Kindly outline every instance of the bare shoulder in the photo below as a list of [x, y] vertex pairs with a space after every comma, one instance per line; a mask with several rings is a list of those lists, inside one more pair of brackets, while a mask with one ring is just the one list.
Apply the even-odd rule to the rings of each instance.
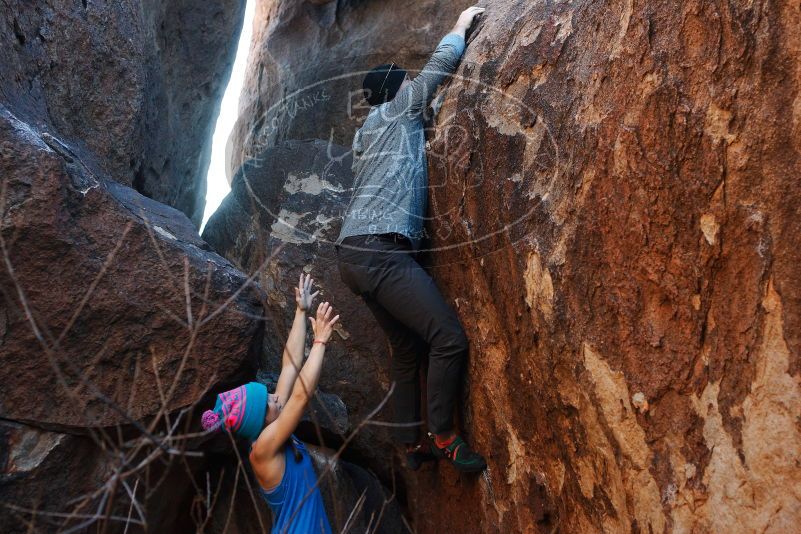
[[282, 481], [285, 469], [285, 456], [283, 452], [267, 457], [256, 455], [251, 448], [249, 458], [254, 474], [259, 484], [263, 489], [268, 490], [272, 489], [279, 485]]

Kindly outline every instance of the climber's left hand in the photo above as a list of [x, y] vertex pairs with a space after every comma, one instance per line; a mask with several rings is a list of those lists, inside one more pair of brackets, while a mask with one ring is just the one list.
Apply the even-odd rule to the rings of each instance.
[[295, 290], [295, 298], [298, 309], [305, 312], [311, 307], [313, 300], [320, 292], [319, 290], [312, 293], [312, 285], [314, 280], [310, 278], [310, 274], [305, 275], [301, 272], [298, 284]]

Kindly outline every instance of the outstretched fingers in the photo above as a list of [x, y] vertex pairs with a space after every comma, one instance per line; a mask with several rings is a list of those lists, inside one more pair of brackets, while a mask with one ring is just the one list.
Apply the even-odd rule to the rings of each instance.
[[302, 309], [307, 310], [310, 308], [315, 298], [320, 294], [320, 290], [312, 292], [314, 281], [310, 274], [305, 274], [302, 272], [299, 274], [298, 285], [295, 289], [295, 296]]

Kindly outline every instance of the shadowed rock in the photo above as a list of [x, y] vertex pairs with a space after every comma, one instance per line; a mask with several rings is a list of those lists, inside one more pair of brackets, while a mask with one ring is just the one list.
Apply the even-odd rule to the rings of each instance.
[[129, 423], [157, 413], [162, 406], [170, 411], [193, 404], [210, 386], [242, 377], [253, 366], [262, 333], [260, 292], [247, 282], [244, 275], [207, 247], [183, 214], [91, 172], [63, 142], [22, 122], [7, 109], [0, 107], [0, 174], [3, 178], [0, 223], [5, 252], [0, 284], [3, 295], [0, 382], [4, 385], [0, 406], [0, 417], [58, 427], [90, 427]]
[[[80, 518], [68, 519], [60, 514], [73, 509], [67, 503], [71, 500], [79, 501], [80, 496], [89, 495], [103, 485], [112, 471], [106, 462], [98, 461], [96, 444], [90, 438], [44, 431], [5, 421], [0, 423], [0, 515], [4, 532], [56, 531], [67, 526], [74, 526], [81, 522]], [[96, 501], [90, 498], [86, 500], [96, 506]], [[87, 461], [94, 457], [96, 461]]]
[[70, 145], [92, 171], [137, 189], [140, 193], [181, 210], [198, 226], [203, 214], [214, 121], [232, 66], [244, 12], [244, 0], [214, 0], [202, 3], [195, 0], [84, 2], [15, 2], [0, 12], [0, 39], [4, 47], [0, 59], [0, 102], [13, 110], [20, 119], [40, 131], [46, 131]]

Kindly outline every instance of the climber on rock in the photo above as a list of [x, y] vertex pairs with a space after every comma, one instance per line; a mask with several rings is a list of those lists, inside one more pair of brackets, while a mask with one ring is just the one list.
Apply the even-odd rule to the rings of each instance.
[[[484, 458], [472, 450], [456, 432], [453, 415], [468, 348], [468, 341], [457, 316], [442, 296], [433, 280], [415, 259], [424, 233], [428, 185], [423, 116], [436, 88], [455, 70], [465, 47], [465, 33], [484, 8], [472, 7], [461, 13], [455, 26], [440, 42], [427, 64], [414, 80], [410, 80], [406, 72], [394, 63], [377, 66], [366, 75], [363, 84], [365, 98], [372, 107], [362, 127], [356, 132], [353, 142], [353, 164], [355, 187], [336, 245], [341, 279], [355, 293], [361, 296], [388, 337], [392, 350], [390, 370], [395, 389], [392, 399], [395, 439], [405, 445], [407, 462], [411, 469], [417, 469], [422, 461], [446, 458], [459, 470], [469, 472], [480, 471], [487, 467]], [[427, 382], [427, 421], [430, 431], [422, 441], [418, 433], [421, 416], [420, 363], [427, 350], [429, 359]]]
[[202, 424], [206, 430], [225, 429], [251, 442], [249, 459], [259, 486], [259, 492], [271, 508], [274, 517], [272, 533], [330, 533], [331, 529], [324, 507], [315, 472], [306, 448], [293, 434], [317, 386], [322, 368], [326, 345], [340, 316], [331, 317], [333, 308], [325, 301], [318, 306], [315, 318], [309, 317], [314, 334], [314, 342], [304, 365], [303, 361], [306, 333], [306, 314], [318, 292], [311, 293], [313, 279], [301, 274], [295, 293], [296, 306], [295, 317], [283, 353], [281, 372], [273, 394], [268, 394], [267, 388], [261, 383], [252, 382], [218, 395], [215, 408], [203, 413]]

